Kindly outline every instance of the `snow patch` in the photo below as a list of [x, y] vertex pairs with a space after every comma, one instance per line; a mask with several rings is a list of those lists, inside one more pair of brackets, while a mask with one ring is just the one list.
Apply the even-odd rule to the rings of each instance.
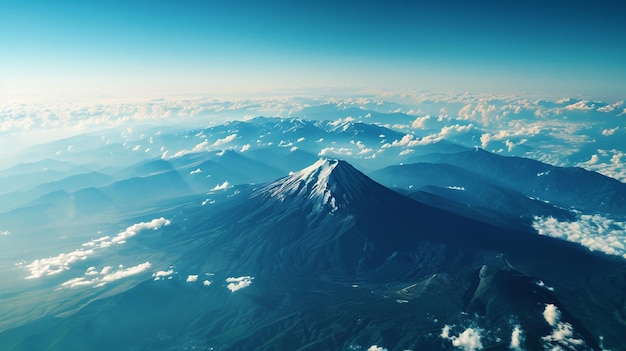
[[[346, 186], [354, 186], [353, 184], [358, 182], [355, 178], [358, 174], [344, 174], [352, 172], [345, 172], [344, 168], [351, 166], [337, 168], [341, 161], [320, 159], [312, 165], [300, 171], [293, 173], [289, 176], [271, 184], [264, 189], [271, 197], [276, 198], [282, 201], [299, 197], [308, 202], [312, 202], [314, 206], [313, 213], [319, 213], [326, 208], [332, 213], [339, 209], [340, 204], [345, 204], [350, 200], [341, 194]], [[360, 190], [354, 188], [354, 191], [345, 191], [351, 194]]]

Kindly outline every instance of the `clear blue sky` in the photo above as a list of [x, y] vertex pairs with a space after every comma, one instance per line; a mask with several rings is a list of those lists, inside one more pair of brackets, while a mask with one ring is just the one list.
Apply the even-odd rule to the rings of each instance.
[[426, 1], [293, 1], [187, 0], [169, 1], [1, 0], [0, 5], [0, 94], [73, 95], [165, 95], [182, 93], [199, 94], [222, 91], [243, 93], [254, 90], [364, 87], [368, 88], [446, 90], [486, 92], [522, 92], [563, 94], [585, 94], [598, 97], [626, 95], [626, 7], [615, 0], [585, 1], [460, 0]]

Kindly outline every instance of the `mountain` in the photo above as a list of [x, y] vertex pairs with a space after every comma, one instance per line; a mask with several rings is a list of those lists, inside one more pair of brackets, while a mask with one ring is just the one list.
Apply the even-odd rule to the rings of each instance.
[[449, 164], [476, 174], [498, 185], [513, 189], [527, 196], [546, 201], [567, 208], [573, 207], [590, 213], [603, 212], [621, 216], [626, 215], [626, 184], [612, 178], [580, 168], [570, 167], [557, 167], [527, 158], [500, 156], [477, 148], [459, 153], [434, 154], [419, 156], [410, 161], [415, 162], [440, 163]]
[[622, 260], [594, 253], [576, 244], [472, 220], [420, 203], [378, 184], [343, 160], [320, 160], [309, 167], [272, 182], [247, 189], [221, 191], [220, 206], [180, 206], [171, 210], [172, 228], [164, 235], [143, 239], [140, 244], [123, 249], [129, 255], [137, 255], [143, 247], [162, 251], [171, 262], [152, 261], [154, 271], [171, 267], [171, 280], [155, 280], [148, 272], [133, 276], [134, 284], [114, 283], [105, 287], [77, 287], [100, 295], [87, 301], [68, 302], [58, 317], [45, 317], [0, 333], [0, 346], [7, 350], [39, 349], [60, 350], [74, 349], [111, 350], [151, 349], [156, 350], [210, 349], [221, 350], [321, 350], [366, 349], [375, 344], [390, 350], [427, 349], [451, 350], [477, 338], [484, 349], [506, 350], [514, 338], [513, 330], [523, 331], [522, 347], [531, 350], [559, 347], [572, 350], [605, 348], [619, 350], [626, 342], [623, 330], [626, 307], [626, 263]]
[[70, 176], [57, 181], [41, 184], [29, 190], [17, 192], [12, 192], [0, 195], [0, 213], [8, 210], [22, 206], [46, 194], [57, 191], [73, 192], [84, 188], [104, 186], [114, 182], [115, 178], [99, 172], [89, 172]]
[[140, 177], [134, 177], [113, 183], [100, 189], [105, 196], [110, 199], [117, 205], [121, 207], [131, 208], [144, 207], [151, 207], [154, 202], [166, 199], [183, 197], [194, 193], [176, 170], [171, 171], [157, 172], [148, 176]]
[[[371, 173], [372, 178], [393, 189], [397, 190], [422, 201], [430, 201], [421, 193], [425, 192], [435, 196], [432, 201], [434, 206], [441, 207], [453, 212], [452, 208], [455, 207], [463, 212], [465, 216], [476, 218], [482, 218], [487, 210], [490, 214], [489, 218], [504, 217], [501, 219], [511, 222], [518, 222], [530, 227], [535, 216], [553, 217], [563, 220], [574, 220], [574, 215], [569, 211], [539, 200], [533, 199], [516, 190], [506, 187], [500, 183], [468, 170], [445, 163], [415, 163], [388, 167]], [[435, 202], [442, 202], [437, 198], [446, 198], [462, 206], [452, 205], [449, 201], [442, 205], [434, 205]]]

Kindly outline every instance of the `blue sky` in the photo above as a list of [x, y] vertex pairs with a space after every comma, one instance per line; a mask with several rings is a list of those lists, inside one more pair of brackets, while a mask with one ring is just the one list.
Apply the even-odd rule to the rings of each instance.
[[618, 98], [626, 94], [626, 29], [622, 17], [626, 6], [614, 1], [553, 1], [548, 4], [537, 1], [380, 1], [191, 1], [29, 1], [3, 0], [0, 4], [0, 92], [9, 95], [33, 94], [41, 96], [64, 95], [164, 96], [175, 94], [245, 93], [254, 91], [368, 88], [446, 90], [499, 93], [524, 92], [562, 95], [581, 94], [596, 97]]

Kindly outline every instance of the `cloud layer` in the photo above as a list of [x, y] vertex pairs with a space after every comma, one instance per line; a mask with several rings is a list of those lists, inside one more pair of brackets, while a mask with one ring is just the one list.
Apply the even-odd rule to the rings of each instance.
[[599, 251], [611, 255], [621, 256], [626, 258], [626, 237], [624, 234], [626, 231], [626, 222], [615, 220], [599, 215], [588, 215], [578, 214], [578, 221], [560, 221], [552, 217], [535, 217], [533, 225], [540, 235], [545, 235], [578, 243], [588, 248], [592, 251]]

